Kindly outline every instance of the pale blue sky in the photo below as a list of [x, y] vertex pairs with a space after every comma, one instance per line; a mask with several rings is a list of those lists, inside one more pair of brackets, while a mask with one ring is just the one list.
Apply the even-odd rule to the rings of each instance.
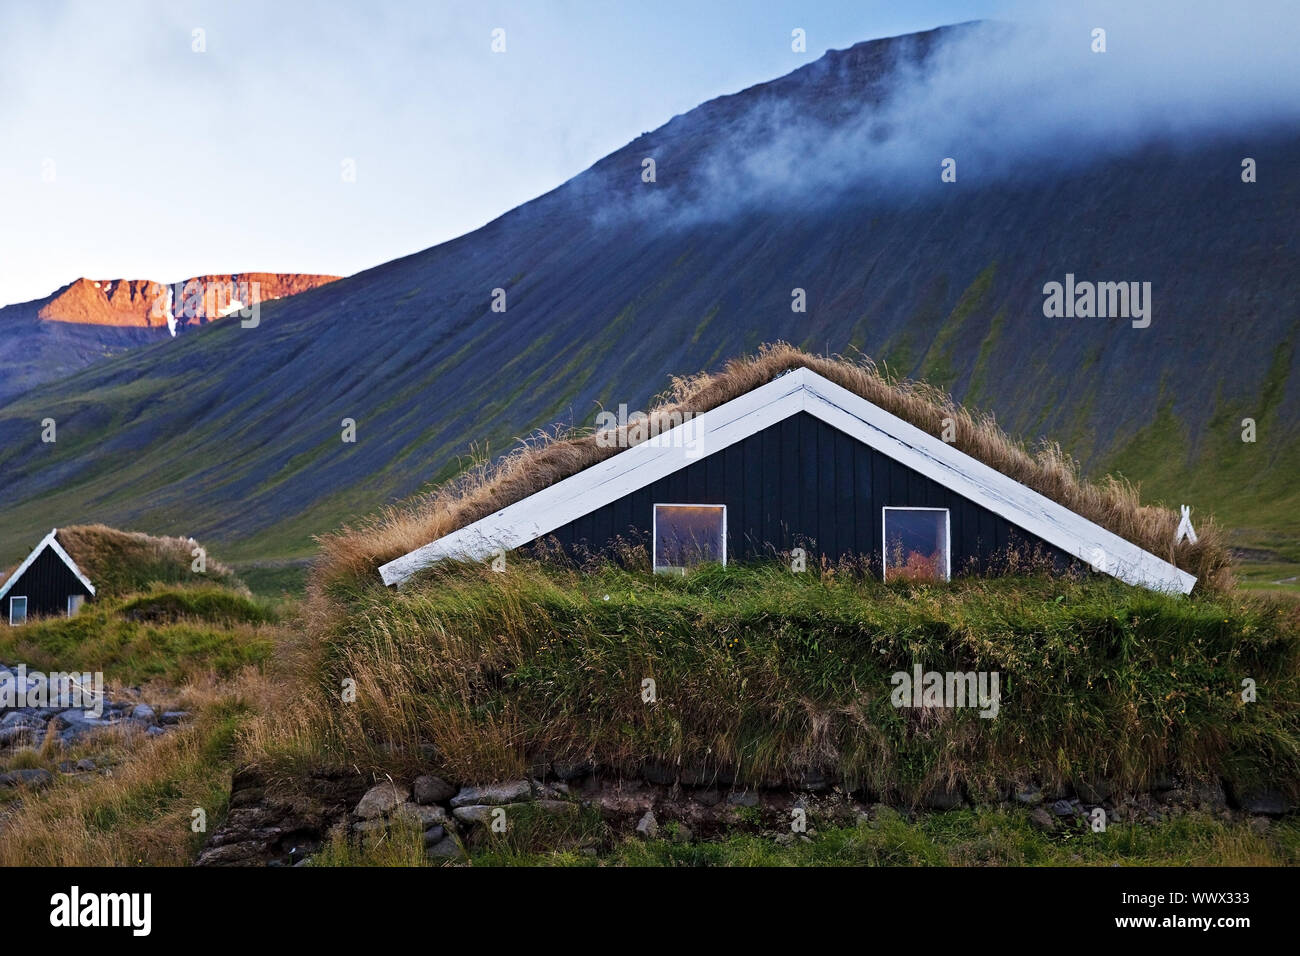
[[[552, 188], [642, 133], [706, 100], [775, 77], [854, 42], [988, 16], [1014, 17], [1035, 6], [1022, 0], [843, 0], [839, 2], [629, 2], [625, 0], [401, 3], [195, 2], [66, 2], [4, 0], [0, 19], [0, 305], [43, 296], [76, 277], [178, 279], [203, 272], [278, 271], [350, 273], [455, 237]], [[791, 29], [807, 31], [808, 53], [791, 52]], [[507, 53], [491, 53], [491, 30], [506, 30]], [[355, 159], [356, 182], [343, 182], [341, 162]], [[206, 53], [192, 52], [195, 28], [206, 31]]]

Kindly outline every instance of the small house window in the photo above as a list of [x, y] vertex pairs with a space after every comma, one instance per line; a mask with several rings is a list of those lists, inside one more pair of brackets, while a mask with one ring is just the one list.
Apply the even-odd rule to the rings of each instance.
[[656, 573], [683, 573], [689, 567], [708, 562], [726, 564], [726, 506], [716, 505], [655, 504], [653, 520], [653, 566]]
[[11, 596], [9, 622], [12, 625], [17, 625], [25, 622], [27, 615], [27, 596]]
[[938, 581], [950, 580], [950, 558], [949, 514], [948, 509], [885, 507], [883, 511], [883, 563], [885, 580]]
[[71, 617], [76, 615], [80, 609], [84, 600], [84, 596], [79, 594], [68, 595], [67, 602], [67, 615]]

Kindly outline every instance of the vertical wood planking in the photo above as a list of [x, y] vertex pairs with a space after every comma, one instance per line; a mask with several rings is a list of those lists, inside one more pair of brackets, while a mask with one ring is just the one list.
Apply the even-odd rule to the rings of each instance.
[[632, 525], [649, 546], [654, 502], [726, 504], [728, 511], [728, 560], [769, 558], [773, 550], [785, 551], [797, 542], [812, 542], [811, 558], [823, 552], [833, 559], [845, 554], [866, 554], [878, 565], [881, 551], [881, 510], [883, 506], [938, 507], [949, 508], [953, 573], [984, 567], [1007, 544], [1025, 542], [1044, 548], [1062, 568], [1071, 564], [1073, 559], [969, 500], [803, 412], [712, 455], [695, 460], [678, 471], [609, 505], [556, 530], [554, 538], [567, 547], [586, 541], [593, 549], [601, 547], [600, 537], [627, 533]]

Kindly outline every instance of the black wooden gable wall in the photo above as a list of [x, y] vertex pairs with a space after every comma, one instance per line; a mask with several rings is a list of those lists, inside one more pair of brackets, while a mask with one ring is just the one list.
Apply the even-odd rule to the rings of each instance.
[[573, 555], [604, 551], [617, 535], [649, 545], [654, 503], [727, 505], [728, 561], [757, 559], [801, 545], [813, 556], [869, 555], [879, 568], [882, 545], [882, 506], [934, 507], [950, 509], [951, 573], [994, 570], [1011, 548], [1023, 553], [1040, 552], [1060, 568], [1072, 564], [1074, 558], [947, 488], [806, 413], [796, 414], [717, 453], [705, 456], [666, 477], [567, 524], [548, 535]]
[[9, 620], [10, 598], [17, 596], [27, 596], [27, 612], [29, 616], [65, 615], [67, 611], [67, 599], [71, 595], [89, 596], [89, 592], [52, 548], [47, 546], [14, 582], [5, 595], [0, 609], [5, 623]]

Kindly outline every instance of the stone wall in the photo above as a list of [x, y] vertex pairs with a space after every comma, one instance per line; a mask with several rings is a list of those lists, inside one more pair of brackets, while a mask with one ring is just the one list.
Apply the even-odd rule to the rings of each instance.
[[[681, 775], [652, 767], [635, 777], [607, 774], [587, 764], [553, 764], [536, 770], [536, 776], [484, 786], [461, 786], [430, 773], [409, 780], [374, 780], [356, 776], [312, 777], [309, 800], [272, 797], [259, 773], [245, 769], [234, 777], [230, 816], [214, 834], [198, 860], [199, 865], [303, 865], [334, 834], [346, 834], [362, 842], [381, 839], [395, 825], [422, 829], [427, 856], [434, 862], [458, 861], [521, 813], [571, 817], [596, 810], [614, 837], [667, 838], [684, 842], [703, 840], [737, 829], [760, 833], [783, 845], [816, 837], [815, 828], [800, 831], [790, 823], [800, 816], [842, 826], [874, 825], [884, 806], [908, 814], [944, 812], [967, 806], [999, 806], [1027, 813], [1033, 825], [1044, 831], [1087, 830], [1099, 806], [1109, 823], [1155, 823], [1189, 810], [1208, 812], [1227, 820], [1255, 816], [1260, 826], [1297, 808], [1282, 792], [1271, 790], [1240, 791], [1217, 781], [1161, 780], [1149, 793], [1119, 794], [1104, 780], [1054, 790], [1008, 784], [996, 793], [973, 796], [961, 785], [938, 789], [917, 804], [903, 804], [878, 794], [847, 792], [827, 778], [806, 779], [799, 787], [744, 788], [697, 776], [683, 783]], [[601, 845], [580, 839], [564, 848], [598, 856]]]

